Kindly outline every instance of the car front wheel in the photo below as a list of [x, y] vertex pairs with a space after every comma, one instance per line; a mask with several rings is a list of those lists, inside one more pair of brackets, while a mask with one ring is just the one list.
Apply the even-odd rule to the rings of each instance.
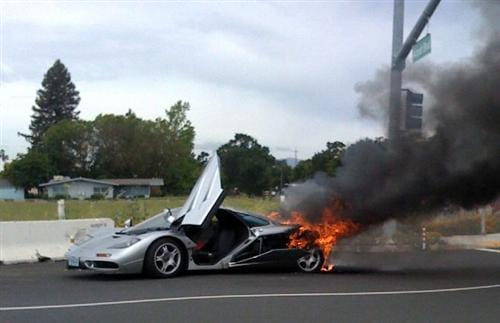
[[144, 268], [145, 273], [150, 276], [160, 278], [169, 278], [174, 277], [182, 273], [186, 269], [187, 261], [187, 253], [181, 244], [172, 239], [166, 238], [167, 239], [162, 239], [155, 242], [151, 245], [146, 254]]
[[313, 248], [315, 249], [308, 250], [308, 253], [297, 260], [297, 266], [300, 271], [309, 273], [314, 272], [319, 272], [323, 265], [324, 259], [322, 251], [317, 248]]

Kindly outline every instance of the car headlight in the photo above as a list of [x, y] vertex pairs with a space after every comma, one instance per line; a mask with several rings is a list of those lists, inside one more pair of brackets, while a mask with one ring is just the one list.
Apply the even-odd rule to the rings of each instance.
[[122, 249], [127, 248], [131, 246], [140, 241], [140, 239], [136, 237], [131, 237], [133, 238], [130, 238], [125, 241], [123, 241], [109, 247], [109, 248], [114, 249]]

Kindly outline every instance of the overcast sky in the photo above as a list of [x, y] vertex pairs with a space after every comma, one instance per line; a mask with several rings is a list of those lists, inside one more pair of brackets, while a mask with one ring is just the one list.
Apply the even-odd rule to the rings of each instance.
[[[389, 64], [390, 58], [393, 1], [177, 1], [0, 1], [1, 28], [0, 122], [3, 130], [0, 145], [12, 157], [26, 150], [27, 144], [16, 132], [28, 132], [32, 105], [45, 72], [58, 58], [67, 66], [81, 97], [79, 108], [83, 119], [92, 119], [100, 113], [123, 114], [130, 108], [143, 118], [164, 117], [164, 110], [180, 99], [192, 103], [188, 117], [196, 128], [196, 149], [213, 150], [239, 132], [250, 134], [269, 147], [276, 158], [291, 157], [294, 149], [298, 149], [298, 157], [303, 159], [324, 148], [327, 141], [354, 142], [360, 138], [384, 135], [384, 129], [373, 121], [359, 119], [356, 108], [357, 98], [354, 88], [355, 83], [371, 78], [378, 67]], [[431, 21], [429, 29], [433, 38], [432, 53], [424, 59], [440, 63], [457, 61], [471, 55], [477, 38], [478, 12], [472, 9], [468, 0], [459, 1], [443, 0]], [[428, 1], [406, 0], [406, 36]]]

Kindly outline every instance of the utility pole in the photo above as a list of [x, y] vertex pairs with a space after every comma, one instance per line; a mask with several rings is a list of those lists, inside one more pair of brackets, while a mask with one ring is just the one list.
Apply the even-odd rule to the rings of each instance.
[[400, 125], [401, 95], [400, 91], [402, 84], [402, 68], [395, 68], [398, 64], [397, 59], [396, 59], [403, 45], [404, 21], [404, 0], [394, 0], [393, 27], [392, 52], [390, 82], [390, 91], [389, 122], [389, 129], [388, 134], [391, 141], [397, 141], [399, 137]]
[[388, 133], [390, 141], [397, 143], [400, 137], [401, 117], [401, 97], [402, 71], [404, 71], [406, 59], [412, 48], [418, 39], [422, 31], [427, 24], [441, 0], [430, 0], [404, 43], [402, 42], [403, 38], [404, 16], [404, 0], [394, 0], [393, 35], [392, 53], [391, 62], [391, 67], [389, 107], [389, 126]]
[[486, 208], [481, 208], [479, 209], [480, 221], [480, 231], [482, 235], [485, 235], [486, 233]]

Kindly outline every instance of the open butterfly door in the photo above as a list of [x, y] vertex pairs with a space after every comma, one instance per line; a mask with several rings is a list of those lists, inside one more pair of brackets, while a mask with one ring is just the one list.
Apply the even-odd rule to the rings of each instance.
[[223, 200], [223, 192], [220, 175], [220, 163], [217, 154], [214, 154], [210, 159], [198, 180], [192, 190], [188, 198], [178, 214], [179, 217], [185, 216], [182, 220], [181, 225], [202, 225], [206, 218], [219, 207]]

